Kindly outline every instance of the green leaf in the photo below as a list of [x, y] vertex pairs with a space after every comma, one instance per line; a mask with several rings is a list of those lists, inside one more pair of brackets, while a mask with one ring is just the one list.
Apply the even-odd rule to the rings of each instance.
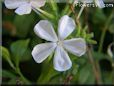
[[111, 24], [109, 28], [110, 29], [108, 29], [111, 34], [114, 34], [114, 24]]
[[96, 24], [100, 24], [105, 22], [106, 21], [106, 17], [105, 14], [104, 14], [102, 9], [97, 9], [92, 11], [94, 11], [94, 14], [92, 14], [93, 16], [93, 22]]
[[49, 63], [49, 61], [45, 61], [43, 65], [43, 68], [40, 76], [37, 82], [40, 84], [44, 84], [49, 83], [52, 78], [56, 75], [58, 74], [58, 72], [54, 70], [53, 65], [52, 63]]
[[102, 76], [104, 84], [108, 84], [106, 85], [110, 84], [113, 84], [113, 72], [104, 72], [106, 71], [102, 72]]
[[86, 39], [86, 41], [90, 44], [97, 44], [97, 41], [90, 39]]
[[0, 77], [11, 78], [16, 78], [16, 75], [13, 73], [7, 70], [0, 70]]
[[[0, 70], [0, 77], [2, 77], [3, 78], [2, 84], [15, 84], [16, 83], [17, 76], [12, 72], [11, 71], [5, 70], [4, 69], [3, 70]], [[12, 81], [12, 83], [8, 83]], [[4, 78], [6, 78], [4, 79]], [[12, 80], [13, 80], [13, 81]]]
[[87, 64], [81, 68], [79, 72], [79, 83], [82, 84], [94, 84], [95, 80], [95, 78], [93, 74], [92, 68], [90, 64]]
[[28, 61], [31, 57], [31, 51], [28, 47], [27, 49], [23, 55], [22, 58], [24, 59], [20, 59], [21, 62], [26, 61]]
[[13, 78], [6, 83], [3, 83], [9, 85], [15, 84], [16, 85], [17, 83], [17, 79], [15, 78]]
[[1, 55], [0, 56], [4, 57], [2, 58], [7, 61], [12, 68], [14, 68], [14, 65], [11, 60], [10, 54], [7, 48], [6, 48], [2, 46], [0, 46], [0, 50], [2, 50], [2, 53], [0, 53], [1, 54], [3, 55]]
[[105, 59], [110, 60], [109, 56], [106, 54], [101, 53], [97, 52], [93, 52], [93, 55], [94, 59], [100, 61], [98, 60]]
[[15, 63], [18, 64], [21, 59], [24, 59], [22, 58], [28, 47], [28, 45], [30, 40], [28, 39], [26, 40], [19, 40], [11, 44], [11, 51], [14, 58]]
[[31, 15], [24, 15], [22, 16], [16, 15], [14, 20], [14, 24], [16, 28], [16, 35], [19, 37], [26, 37], [26, 35], [27, 35], [29, 30], [34, 27], [32, 26], [34, 23], [35, 19], [34, 18], [34, 14], [29, 14]]
[[58, 74], [54, 76], [50, 79], [49, 84], [63, 84], [62, 80], [63, 82], [61, 75], [62, 74]]

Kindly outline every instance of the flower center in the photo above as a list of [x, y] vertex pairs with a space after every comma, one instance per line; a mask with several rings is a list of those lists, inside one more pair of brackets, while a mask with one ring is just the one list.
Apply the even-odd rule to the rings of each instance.
[[27, 0], [27, 3], [30, 3], [31, 0]]
[[59, 41], [61, 40], [57, 41], [57, 45], [62, 46], [63, 45], [63, 41]]

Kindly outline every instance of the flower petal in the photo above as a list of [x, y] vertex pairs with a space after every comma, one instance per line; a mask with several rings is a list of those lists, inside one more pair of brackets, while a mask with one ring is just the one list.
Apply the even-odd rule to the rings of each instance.
[[98, 6], [100, 8], [104, 8], [105, 6], [104, 2], [102, 1], [104, 0], [95, 0], [95, 2]]
[[48, 40], [46, 41], [51, 41], [56, 42], [58, 40], [56, 34], [52, 25], [48, 20], [42, 20], [38, 23], [37, 23], [34, 29], [34, 31], [37, 35], [43, 39]]
[[14, 9], [18, 7], [23, 4], [27, 3], [27, 1], [25, 0], [5, 0], [4, 2], [6, 7], [10, 9]]
[[31, 9], [32, 11], [31, 6], [31, 5], [27, 3], [28, 4], [24, 4], [20, 6], [18, 6], [20, 7], [16, 9], [15, 12], [20, 15], [28, 14], [31, 13]]
[[32, 55], [34, 59], [37, 63], [41, 63], [43, 61], [53, 52], [56, 47], [56, 43], [42, 43], [44, 44], [39, 44], [34, 47], [32, 51]]
[[92, 3], [94, 1], [92, 0], [78, 0], [84, 3]]
[[80, 38], [76, 38], [74, 39], [66, 40], [63, 42], [63, 46], [70, 52], [75, 55], [79, 56], [83, 56], [81, 55], [85, 54], [86, 50], [86, 43], [84, 39]]
[[64, 16], [59, 20], [59, 24], [58, 29], [59, 38], [63, 40], [64, 39], [72, 33], [75, 28], [76, 25], [75, 24], [74, 20], [68, 16], [66, 15]]
[[44, 6], [46, 2], [46, 0], [34, 0], [30, 2], [32, 6], [36, 8]]
[[72, 64], [72, 63], [67, 53], [62, 47], [58, 46], [56, 49], [54, 59], [54, 63], [53, 61], [55, 70], [60, 71], [65, 71], [71, 68]]

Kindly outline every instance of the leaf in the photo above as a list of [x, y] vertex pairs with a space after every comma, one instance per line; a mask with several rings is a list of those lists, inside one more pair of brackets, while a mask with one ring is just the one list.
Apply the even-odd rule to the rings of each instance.
[[31, 27], [34, 23], [35, 19], [34, 18], [34, 14], [29, 14], [31, 15], [24, 15], [22, 16], [16, 15], [14, 20], [14, 24], [16, 28], [16, 35], [19, 37], [26, 37], [26, 35], [27, 35], [29, 30], [31, 30], [29, 29], [33, 27]]
[[12, 54], [14, 58], [15, 63], [18, 64], [21, 59], [24, 59], [22, 58], [26, 51], [28, 47], [29, 41], [31, 40], [28, 39], [26, 40], [19, 40], [11, 44], [11, 48], [10, 46]]
[[20, 59], [21, 62], [26, 61], [28, 61], [31, 57], [31, 52], [29, 48], [27, 48], [27, 49], [23, 55], [22, 58], [24, 59]]
[[79, 83], [82, 84], [94, 84], [95, 80], [93, 73], [92, 68], [90, 64], [87, 64], [81, 68], [79, 72]]
[[114, 34], [114, 24], [111, 24], [109, 28], [110, 29], [108, 29], [111, 34]]
[[11, 60], [10, 54], [7, 48], [6, 48], [2, 46], [0, 46], [0, 50], [2, 50], [2, 54], [1, 52], [2, 55], [1, 54], [0, 56], [4, 57], [2, 58], [7, 61], [12, 68], [14, 68], [14, 65]]
[[102, 76], [104, 83], [104, 84], [109, 85], [109, 84], [113, 84], [113, 80], [114, 76], [113, 78], [113, 72], [102, 72]]
[[100, 24], [105, 22], [106, 21], [106, 17], [105, 14], [104, 14], [102, 9], [97, 9], [95, 10], [97, 11], [93, 10], [94, 11], [93, 18], [94, 19], [92, 19], [95, 24]]
[[17, 84], [17, 80], [14, 78], [13, 78], [6, 83], [8, 85], [16, 84], [15, 85]]
[[[15, 74], [7, 70], [4, 70], [4, 69], [3, 70], [0, 70], [0, 77], [2, 77], [4, 79], [2, 80], [2, 84], [8, 84], [9, 85], [9, 84], [15, 84], [16, 83], [17, 76]], [[8, 83], [12, 81], [12, 83]], [[12, 80], [13, 80], [13, 81]]]
[[11, 72], [7, 70], [3, 70], [5, 69], [1, 70], [0, 71], [0, 75], [1, 73], [0, 77], [11, 78], [16, 78], [16, 75]]
[[93, 55], [94, 59], [100, 61], [98, 60], [105, 59], [110, 60], [109, 56], [105, 54], [97, 52], [93, 52]]
[[50, 82], [51, 78], [53, 78], [56, 74], [57, 76], [58, 72], [54, 70], [52, 63], [50, 63], [47, 61], [45, 61], [43, 65], [43, 68], [40, 76], [37, 82], [40, 84], [45, 84], [49, 82]]

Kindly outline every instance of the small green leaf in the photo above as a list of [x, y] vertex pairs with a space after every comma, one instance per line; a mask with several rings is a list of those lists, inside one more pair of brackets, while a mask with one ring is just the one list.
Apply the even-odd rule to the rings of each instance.
[[[7, 70], [0, 70], [0, 77], [12, 78], [16, 78], [16, 75], [11, 72]], [[2, 74], [2, 75], [1, 76], [1, 74]]]
[[3, 55], [0, 55], [0, 56], [4, 57], [2, 58], [4, 59], [9, 63], [12, 68], [14, 68], [14, 65], [11, 60], [10, 54], [7, 48], [6, 48], [2, 46], [0, 46], [0, 50], [2, 50], [2, 53], [0, 53], [1, 54]]
[[16, 64], [18, 64], [21, 59], [24, 59], [22, 58], [28, 47], [29, 41], [31, 40], [28, 39], [26, 40], [19, 40], [11, 44], [11, 51], [14, 58]]
[[110, 60], [109, 56], [106, 54], [93, 51], [95, 52], [91, 53], [93, 54], [94, 61], [95, 60], [101, 61], [99, 60], [104, 59]]
[[95, 78], [93, 74], [92, 68], [90, 64], [87, 64], [81, 68], [79, 72], [79, 83], [82, 84], [93, 84], [95, 82]]
[[94, 33], [90, 33], [85, 35], [87, 36], [85, 37], [89, 38], [93, 38], [94, 37]]
[[108, 30], [109, 30], [110, 33], [114, 34], [114, 24], [111, 24]]
[[97, 44], [97, 41], [90, 39], [86, 39], [86, 41], [90, 44]]

